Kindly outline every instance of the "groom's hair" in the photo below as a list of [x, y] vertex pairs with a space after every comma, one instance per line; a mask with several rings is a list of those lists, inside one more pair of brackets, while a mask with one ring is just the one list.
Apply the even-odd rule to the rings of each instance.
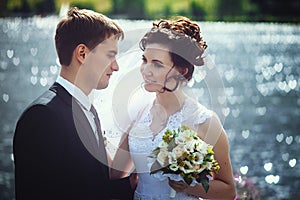
[[61, 65], [70, 65], [74, 49], [80, 44], [84, 44], [91, 50], [97, 46], [100, 43], [112, 35], [116, 35], [119, 40], [119, 38], [123, 39], [124, 35], [123, 31], [118, 24], [111, 19], [102, 14], [92, 11], [93, 10], [79, 9], [73, 6], [68, 12], [67, 17], [61, 20], [58, 24], [56, 30], [55, 39], [55, 43], [56, 49], [59, 59]]

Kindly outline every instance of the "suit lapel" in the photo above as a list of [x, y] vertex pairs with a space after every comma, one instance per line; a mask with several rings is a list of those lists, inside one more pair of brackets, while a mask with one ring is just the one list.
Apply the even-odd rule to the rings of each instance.
[[85, 147], [89, 152], [91, 154], [99, 161], [102, 163], [102, 169], [105, 175], [108, 177], [108, 172], [106, 152], [105, 148], [104, 148], [103, 139], [101, 133], [99, 136], [99, 143], [103, 144], [103, 145], [98, 146], [93, 130], [86, 116], [81, 108], [77, 102], [60, 84], [56, 83], [54, 83], [52, 87], [49, 89], [51, 90], [58, 94], [71, 108], [75, 126], [77, 131], [77, 133], [81, 141]]
[[93, 156], [99, 159], [99, 150], [97, 142], [94, 134], [90, 124], [84, 113], [81, 108], [75, 100], [74, 100], [72, 104], [73, 105], [72, 108], [74, 121], [76, 128], [76, 129], [81, 140], [85, 146]]

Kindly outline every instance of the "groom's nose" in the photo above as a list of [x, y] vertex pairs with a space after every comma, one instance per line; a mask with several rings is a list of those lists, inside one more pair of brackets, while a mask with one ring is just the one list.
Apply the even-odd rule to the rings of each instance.
[[116, 60], [114, 60], [111, 64], [111, 69], [114, 71], [118, 71], [119, 70], [119, 66]]

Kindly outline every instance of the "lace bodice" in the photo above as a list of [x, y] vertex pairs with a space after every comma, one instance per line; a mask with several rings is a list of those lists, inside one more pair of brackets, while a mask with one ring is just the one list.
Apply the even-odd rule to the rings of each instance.
[[[167, 129], [173, 130], [178, 128], [183, 125], [187, 125], [193, 129], [197, 125], [203, 123], [207, 119], [212, 116], [212, 112], [200, 104], [196, 102], [191, 99], [187, 98], [184, 103], [181, 110], [173, 114], [169, 117], [165, 128], [162, 129], [157, 135], [153, 136], [150, 126], [152, 122], [152, 118], [150, 112], [151, 106], [146, 107], [143, 113], [140, 118], [135, 124], [132, 128], [129, 134], [129, 149], [137, 172], [139, 177], [138, 185], [136, 190], [136, 194], [143, 199], [168, 199], [170, 188], [166, 179], [162, 181], [150, 175], [150, 167], [151, 163], [148, 156], [149, 156], [153, 149], [155, 149], [162, 140], [162, 136]], [[176, 197], [178, 199], [196, 199], [193, 197], [187, 196], [187, 194], [177, 194]]]

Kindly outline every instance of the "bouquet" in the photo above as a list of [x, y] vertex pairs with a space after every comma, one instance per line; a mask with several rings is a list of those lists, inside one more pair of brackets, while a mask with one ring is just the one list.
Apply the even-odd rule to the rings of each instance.
[[[162, 137], [163, 141], [154, 149], [149, 157], [154, 158], [154, 161], [151, 165], [150, 173], [155, 174], [159, 172], [163, 176], [172, 178], [175, 174], [175, 180], [183, 180], [189, 185], [193, 186], [197, 183], [201, 183], [206, 192], [208, 191], [209, 187], [209, 178], [212, 177], [212, 173], [218, 173], [220, 167], [218, 163], [214, 158], [214, 153], [212, 149], [213, 147], [202, 140], [198, 137], [196, 132], [191, 130], [188, 126], [182, 126], [176, 131], [167, 130]], [[175, 190], [172, 190], [170, 196], [174, 198], [176, 194]]]

